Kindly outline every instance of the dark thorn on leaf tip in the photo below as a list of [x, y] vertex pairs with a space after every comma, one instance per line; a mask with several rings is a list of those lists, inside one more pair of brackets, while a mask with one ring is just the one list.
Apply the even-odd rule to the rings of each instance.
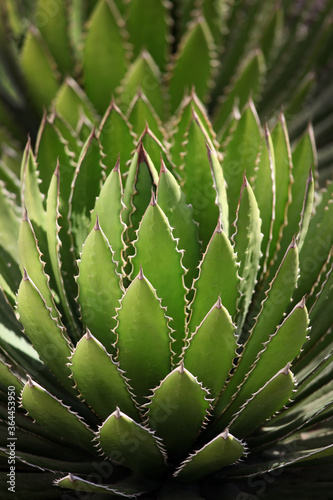
[[295, 234], [292, 238], [292, 240], [290, 244], [290, 248], [296, 248], [297, 244], [296, 243], [296, 236]]
[[246, 173], [244, 170], [243, 177], [243, 183], [242, 187], [244, 188], [245, 187], [249, 187], [249, 185], [248, 181], [246, 177]]
[[178, 368], [179, 373], [183, 374], [185, 370], [184, 363], [182, 360]]
[[93, 337], [89, 329], [87, 327], [85, 337], [88, 341], [89, 340], [93, 338]]
[[229, 429], [227, 428], [221, 433], [221, 437], [225, 440], [229, 437]]
[[150, 204], [153, 206], [156, 206], [157, 203], [156, 198], [154, 191], [152, 191], [152, 195]]
[[221, 217], [221, 213], [218, 218], [218, 220], [216, 230], [217, 233], [221, 234], [222, 230]]
[[221, 297], [219, 295], [218, 300], [215, 307], [218, 309], [221, 309], [222, 307]]
[[96, 216], [96, 221], [94, 226], [94, 230], [97, 231], [99, 231], [101, 229], [99, 224], [98, 213]]
[[286, 366], [281, 370], [281, 373], [285, 375], [288, 375], [290, 371], [290, 366], [292, 365], [288, 362]]
[[141, 280], [144, 278], [143, 269], [142, 271], [142, 267], [140, 264], [140, 271], [139, 269], [138, 279]]
[[27, 272], [25, 268], [23, 268], [23, 281], [29, 281], [29, 277]]
[[114, 414], [116, 419], [120, 419], [121, 417], [121, 413], [119, 407], [117, 406], [115, 411]]
[[166, 173], [167, 171], [167, 169], [162, 157], [162, 154], [161, 156], [161, 164], [160, 173]]
[[23, 221], [28, 221], [28, 212], [26, 206], [24, 206], [23, 217]]
[[116, 163], [113, 169], [114, 172], [119, 172], [120, 168], [120, 153], [118, 153], [118, 155]]
[[28, 385], [30, 388], [34, 387], [34, 384], [30, 376], [29, 375], [27, 376], [28, 380]]

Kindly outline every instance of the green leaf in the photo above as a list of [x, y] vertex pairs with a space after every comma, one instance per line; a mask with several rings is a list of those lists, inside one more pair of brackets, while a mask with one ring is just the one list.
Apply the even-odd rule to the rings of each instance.
[[174, 475], [181, 480], [185, 482], [190, 482], [197, 481], [209, 474], [217, 471], [235, 462], [246, 453], [246, 449], [243, 443], [233, 436], [226, 430], [193, 454], [188, 457], [181, 465]]
[[134, 421], [118, 409], [110, 415], [100, 428], [97, 436], [101, 446], [108, 458], [127, 467], [137, 474], [148, 477], [157, 478], [163, 474], [165, 466], [165, 458], [161, 449], [161, 445], [152, 432]]
[[16, 397], [19, 395], [22, 389], [23, 384], [21, 380], [15, 375], [13, 374], [11, 370], [11, 366], [6, 364], [1, 358], [0, 361], [0, 383], [2, 387], [3, 388], [7, 391], [12, 390], [11, 387], [15, 388], [14, 392], [16, 392]]
[[12, 257], [18, 263], [18, 253], [17, 242], [20, 226], [19, 219], [15, 211], [15, 205], [13, 204], [8, 192], [3, 185], [3, 184], [0, 180], [0, 208], [1, 214], [0, 235], [0, 239], [1, 245]]
[[34, 21], [41, 33], [57, 64], [59, 69], [64, 75], [71, 72], [73, 64], [73, 59], [72, 57], [68, 34], [68, 25], [67, 8], [65, 3], [59, 3], [50, 8], [50, 4], [48, 0], [39, 0], [34, 15]]
[[43, 388], [29, 379], [22, 392], [22, 406], [27, 409], [31, 417], [47, 431], [54, 440], [62, 442], [64, 439], [67, 443], [88, 451], [94, 453], [94, 446], [92, 442], [94, 438], [94, 434], [83, 421], [83, 420], [74, 413], [59, 400], [54, 397]]
[[123, 408], [124, 412], [132, 418], [138, 419], [138, 412], [132, 398], [129, 392], [129, 388], [121, 372], [108, 353], [105, 348], [88, 330], [86, 334], [79, 341], [71, 357], [71, 369], [77, 386], [80, 393], [85, 400], [92, 408], [104, 421], [111, 413], [115, 411], [117, 406]]
[[293, 375], [289, 368], [289, 364], [275, 375], [245, 403], [230, 425], [230, 431], [234, 434], [241, 438], [250, 435], [257, 429], [269, 418], [286, 404], [293, 395], [295, 388], [295, 380]]
[[25, 269], [29, 276], [40, 292], [45, 301], [46, 305], [50, 310], [53, 318], [58, 318], [59, 314], [55, 306], [53, 295], [49, 286], [49, 278], [45, 273], [45, 264], [42, 260], [42, 256], [38, 244], [33, 228], [26, 212], [22, 221], [18, 239], [18, 244], [20, 259], [20, 266], [22, 270]]
[[145, 95], [144, 95], [140, 89], [132, 101], [126, 115], [129, 121], [133, 128], [134, 133], [140, 136], [146, 129], [147, 125], [160, 142], [164, 142], [166, 134], [160, 119], [152, 106]]
[[228, 189], [227, 190], [229, 209], [229, 222], [230, 226], [234, 223], [236, 214], [237, 207], [240, 196], [244, 173], [252, 186], [255, 175], [255, 170], [256, 162], [259, 156], [262, 141], [262, 137], [259, 119], [251, 100], [240, 118], [236, 123], [232, 136], [225, 148], [223, 162], [222, 161], [223, 172]]
[[[261, 352], [258, 351], [257, 359], [248, 373], [244, 370], [244, 366], [241, 361], [234, 375], [240, 385], [236, 396], [221, 417], [217, 424], [219, 429], [223, 428], [228, 425], [233, 414], [256, 392], [274, 375], [296, 357], [299, 353], [306, 339], [308, 322], [308, 314], [303, 300], [293, 310], [276, 331], [261, 348]], [[245, 350], [243, 355], [245, 359], [245, 366], [248, 359], [245, 345]]]
[[298, 244], [298, 249], [300, 253], [309, 227], [309, 225], [313, 212], [314, 198], [314, 194], [315, 189], [313, 176], [311, 170], [310, 171], [305, 190], [305, 192], [299, 225]]
[[157, 386], [160, 382], [170, 371], [171, 357], [169, 329], [166, 316], [153, 288], [141, 271], [127, 289], [121, 303], [117, 318], [119, 323], [116, 329], [117, 337], [116, 347], [118, 351], [118, 360], [122, 369], [130, 380], [130, 384], [140, 403], [144, 402], [150, 390]]
[[[188, 344], [184, 351], [184, 362], [189, 370], [209, 391], [213, 398], [216, 398], [220, 393], [226, 381], [228, 375], [233, 366], [233, 360], [236, 354], [236, 349], [237, 345], [234, 333], [235, 327], [229, 314], [219, 298], [217, 302], [209, 312], [198, 327], [195, 332], [187, 342]], [[210, 370], [213, 365], [215, 370]]]
[[[144, 50], [131, 65], [128, 70], [122, 83], [120, 95], [120, 107], [128, 109], [133, 99], [136, 95], [139, 89], [141, 90], [146, 97], [156, 113], [162, 119], [164, 115], [164, 97], [162, 89], [162, 76], [160, 70], [151, 56], [150, 53]], [[136, 24], [140, 27], [140, 33], [143, 27], [136, 20]], [[161, 3], [154, 2], [154, 5], [163, 5]], [[157, 23], [153, 23], [152, 26], [155, 27]], [[157, 40], [152, 39], [154, 43]]]
[[257, 281], [257, 277], [261, 252], [261, 243], [262, 239], [261, 226], [261, 221], [258, 206], [252, 189], [244, 175], [244, 180], [242, 185], [239, 203], [236, 214], [236, 218], [235, 225], [236, 231], [233, 236], [234, 244], [234, 250], [237, 255], [237, 259], [240, 263], [238, 271], [240, 279], [239, 289], [240, 293], [240, 297], [237, 305], [239, 312], [237, 324], [239, 333], [241, 331], [246, 315], [248, 311]]
[[125, 229], [125, 225], [121, 219], [121, 213], [124, 209], [122, 183], [119, 165], [118, 161], [106, 180], [95, 203], [95, 207], [91, 215], [91, 221], [89, 230], [91, 231], [96, 223], [97, 217], [110, 246], [114, 254], [113, 257], [114, 261], [117, 262], [117, 271], [121, 273], [122, 261], [122, 252], [124, 248], [123, 235]]
[[30, 96], [38, 112], [42, 113], [44, 108], [48, 108], [57, 92], [59, 86], [58, 81], [58, 75], [55, 70], [55, 62], [45, 46], [39, 32], [36, 28], [31, 27], [27, 34], [21, 54], [21, 63], [24, 76]]
[[69, 378], [70, 371], [66, 366], [70, 352], [69, 342], [66, 336], [64, 329], [56, 320], [51, 317], [51, 312], [40, 293], [25, 271], [24, 276], [18, 291], [17, 300], [17, 309], [26, 334], [41, 358], [67, 389], [72, 389], [72, 384]]
[[184, 278], [186, 286], [190, 289], [194, 277], [196, 273], [196, 268], [200, 258], [200, 247], [197, 234], [197, 227], [193, 219], [193, 211], [191, 206], [187, 205], [185, 196], [175, 178], [162, 161], [158, 186], [157, 191], [157, 198], [158, 204], [165, 214], [169, 221], [170, 225], [173, 229], [173, 234], [175, 238], [179, 239], [178, 248], [185, 251], [183, 255], [182, 263], [188, 271]]
[[147, 50], [157, 64], [161, 71], [164, 71], [168, 56], [170, 36], [170, 4], [164, 1], [158, 2], [154, 0], [131, 0], [126, 24], [129, 34], [129, 40], [133, 47], [133, 55], [135, 59], [143, 50]]
[[290, 302], [297, 281], [298, 269], [298, 254], [295, 240], [294, 239], [287, 251], [285, 256], [274, 278], [270, 284], [269, 288], [265, 293], [265, 298], [261, 305], [261, 309], [257, 316], [255, 324], [251, 331], [248, 339], [244, 346], [244, 351], [235, 372], [218, 403], [216, 409], [216, 414], [221, 414], [225, 406], [229, 404], [231, 396], [236, 392], [238, 385], [243, 382], [245, 376], [256, 359], [258, 353], [262, 351], [264, 345], [274, 333], [282, 318]]
[[113, 253], [105, 236], [99, 225], [98, 217], [94, 227], [88, 236], [84, 244], [81, 259], [78, 263], [79, 273], [77, 280], [79, 287], [78, 301], [80, 305], [82, 314], [82, 321], [91, 331], [94, 336], [108, 349], [109, 349], [114, 340], [111, 330], [115, 328], [117, 322], [114, 318], [116, 314], [116, 308], [119, 307], [119, 301], [122, 295], [122, 287], [120, 284], [120, 276], [117, 272], [117, 266], [113, 259]]
[[[171, 461], [176, 461], [190, 450], [207, 414], [209, 408], [208, 393], [191, 373], [182, 364], [170, 373], [154, 391], [151, 401], [148, 405], [148, 420], [150, 427], [156, 429], [156, 435], [161, 438], [166, 448], [168, 456]], [[161, 417], [160, 413], [162, 408], [166, 408], [166, 414]]]
[[223, 305], [228, 311], [232, 319], [236, 312], [236, 304], [239, 293], [238, 291], [239, 279], [237, 272], [236, 256], [230, 242], [221, 228], [219, 222], [208, 245], [205, 253], [199, 267], [199, 278], [194, 282], [195, 296], [191, 306], [192, 313], [189, 324], [189, 333], [193, 333], [195, 329], [202, 321], [220, 297]]
[[71, 126], [73, 130], [76, 130], [82, 114], [92, 122], [94, 122], [96, 113], [93, 109], [92, 105], [86, 95], [74, 79], [68, 76], [59, 89], [55, 98], [54, 103], [55, 111]]
[[213, 38], [206, 22], [201, 18], [192, 25], [185, 34], [180, 42], [169, 78], [170, 107], [172, 115], [176, 111], [185, 94], [189, 94], [194, 86], [197, 95], [201, 100], [205, 100], [209, 87], [212, 76], [212, 65], [214, 46]]
[[127, 172], [126, 164], [130, 161], [134, 147], [134, 137], [129, 123], [113, 100], [112, 101], [101, 122], [97, 135], [102, 147], [104, 156], [103, 161], [106, 168], [106, 174], [109, 174], [116, 164], [119, 156], [120, 158], [121, 173]]
[[83, 148], [78, 162], [73, 181], [71, 194], [69, 202], [70, 206], [70, 214], [69, 212], [71, 234], [73, 235], [77, 252], [81, 250], [83, 244], [87, 236], [90, 223], [91, 211], [94, 207], [96, 199], [100, 192], [102, 181], [104, 178], [104, 167], [102, 163], [102, 155], [101, 146], [94, 130], [93, 130], [90, 135]]
[[221, 100], [221, 104], [216, 109], [213, 119], [214, 128], [217, 132], [220, 138], [224, 132], [230, 120], [233, 109], [235, 105], [240, 109], [244, 107], [249, 98], [255, 99], [262, 86], [263, 76], [265, 72], [265, 65], [263, 56], [261, 51], [257, 49], [253, 52], [249, 54], [238, 69], [234, 77], [230, 90], [225, 97]]
[[124, 42], [123, 29], [120, 29], [120, 16], [114, 4], [113, 0], [100, 0], [94, 10], [90, 19], [84, 49], [84, 81], [87, 94], [99, 113], [103, 114], [110, 103], [111, 98], [126, 72], [127, 66], [127, 54]]
[[162, 210], [153, 198], [146, 211], [140, 224], [139, 229], [137, 234], [138, 238], [134, 243], [136, 253], [132, 259], [133, 271], [134, 276], [138, 275], [141, 265], [145, 270], [145, 274], [150, 283], [155, 287], [157, 296], [161, 298], [162, 307], [166, 307], [167, 315], [170, 319], [169, 325], [173, 331], [172, 335], [175, 341], [172, 347], [176, 355], [180, 354], [184, 339], [185, 312], [186, 302], [185, 296], [186, 290], [183, 282], [184, 268], [182, 264], [181, 253], [178, 249], [176, 240], [174, 238], [172, 230], [168, 220]]
[[[184, 175], [185, 179], [184, 186], [187, 202], [193, 206], [193, 214], [194, 218], [199, 224], [199, 239], [203, 244], [203, 248], [205, 248], [216, 226], [219, 215], [219, 207], [217, 203], [217, 193], [211, 169], [212, 154], [208, 155], [207, 149], [207, 136], [201, 124], [197, 115], [193, 114], [186, 138], [187, 142], [186, 147], [186, 153], [184, 159]], [[208, 149], [213, 149], [212, 145]]]
[[55, 481], [55, 484], [60, 487], [81, 492], [80, 495], [82, 495], [82, 492], [93, 493], [99, 493], [117, 498], [125, 497], [128, 498], [133, 498], [131, 495], [130, 497], [125, 493], [123, 494], [121, 487], [120, 489], [113, 487], [105, 485], [97, 484], [87, 480], [79, 477], [70, 473], [66, 476], [62, 478]]

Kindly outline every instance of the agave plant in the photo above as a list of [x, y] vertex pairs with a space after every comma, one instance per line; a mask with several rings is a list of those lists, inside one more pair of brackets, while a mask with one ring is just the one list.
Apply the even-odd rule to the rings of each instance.
[[[231, 119], [234, 105], [242, 109], [251, 95], [262, 118], [270, 117], [284, 105], [288, 127], [293, 139], [303, 134], [309, 120], [313, 123], [319, 154], [320, 167], [330, 167], [333, 156], [331, 143], [332, 129], [332, 80], [331, 75], [333, 34], [332, 25], [333, 0], [297, 2], [245, 0], [224, 2], [217, 0], [127, 0], [74, 1], [40, 0], [31, 2], [2, 0], [0, 23], [0, 119], [6, 130], [2, 146], [3, 165], [0, 171], [2, 180], [6, 181], [21, 157], [20, 148], [12, 137], [25, 143], [27, 134], [34, 140], [44, 108], [54, 107], [75, 130], [78, 118], [68, 101], [78, 103], [91, 122], [97, 124], [109, 105], [111, 96], [115, 95], [122, 110], [129, 118], [138, 86], [149, 101], [149, 112], [158, 114], [164, 125], [176, 110], [184, 97], [194, 87], [199, 98], [209, 105], [209, 113], [215, 129], [221, 139]], [[321, 175], [331, 175], [329, 170]], [[8, 173], [8, 161], [12, 169]]]
[[[99, 125], [91, 130], [89, 111], [72, 100], [71, 114], [79, 116], [75, 134], [57, 112], [43, 118], [35, 150], [28, 141], [22, 162], [22, 218], [13, 197], [1, 184], [1, 382], [1, 468], [6, 472], [13, 453], [7, 442], [15, 443], [15, 498], [181, 498], [258, 498], [280, 498], [283, 493], [295, 498], [329, 497], [333, 480], [324, 465], [332, 463], [332, 308], [332, 184], [315, 195], [316, 155], [311, 126], [292, 150], [283, 114], [270, 133], [267, 126], [262, 127], [252, 101], [232, 117], [220, 148], [204, 107], [194, 92], [183, 100], [173, 120], [173, 142], [166, 147], [163, 130], [143, 94], [136, 95], [132, 110], [133, 130], [113, 99]], [[0, 486], [6, 498], [12, 498], [8, 476], [3, 473]], [[9, 412], [8, 397], [15, 402], [16, 413]]]

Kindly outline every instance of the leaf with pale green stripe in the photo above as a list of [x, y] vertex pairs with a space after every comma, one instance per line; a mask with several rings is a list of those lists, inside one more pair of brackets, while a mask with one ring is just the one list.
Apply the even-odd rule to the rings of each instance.
[[[236, 396], [217, 422], [218, 429], [222, 429], [229, 424], [233, 414], [256, 392], [273, 376], [295, 358], [299, 353], [307, 337], [308, 315], [304, 300], [293, 309], [293, 310], [263, 346], [257, 346], [263, 352], [258, 352], [257, 359], [248, 373], [248, 365], [249, 362], [245, 347], [244, 355], [245, 363], [240, 362], [237, 368], [234, 376], [236, 379], [232, 387], [235, 387], [235, 383], [241, 384]], [[223, 394], [221, 398], [223, 401]]]
[[224, 151], [224, 155], [222, 164], [224, 177], [228, 187], [227, 191], [229, 208], [229, 223], [230, 227], [234, 223], [242, 186], [244, 173], [252, 186], [255, 175], [255, 170], [256, 162], [259, 156], [262, 139], [261, 129], [258, 116], [251, 100], [239, 120], [236, 121], [233, 134]]
[[101, 146], [94, 130], [93, 130], [82, 150], [75, 173], [73, 181], [71, 194], [69, 202], [70, 208], [69, 214], [70, 222], [70, 229], [75, 241], [75, 247], [79, 252], [88, 234], [90, 222], [91, 211], [94, 207], [96, 199], [100, 192], [102, 181], [104, 178], [104, 167], [102, 163], [102, 155]]
[[246, 60], [243, 62], [233, 80], [232, 90], [223, 98], [219, 107], [218, 106], [213, 118], [213, 126], [219, 138], [225, 133], [227, 125], [230, 121], [233, 109], [235, 105], [241, 110], [245, 105], [249, 98], [255, 98], [260, 90], [262, 86], [263, 77], [265, 72], [265, 62], [261, 50], [255, 50], [254, 52], [250, 53]]
[[139, 274], [128, 287], [123, 298], [117, 315], [118, 325], [116, 329], [117, 339], [116, 347], [118, 351], [117, 359], [120, 364], [120, 368], [124, 370], [138, 402], [143, 403], [150, 390], [157, 386], [164, 377], [169, 373], [171, 364], [170, 331], [167, 318], [154, 289], [140, 269]]
[[77, 387], [84, 399], [103, 420], [107, 418], [111, 413], [115, 411], [117, 406], [121, 408], [133, 419], [139, 419], [138, 411], [129, 392], [129, 388], [121, 372], [108, 353], [105, 348], [89, 331], [79, 340], [70, 360], [70, 367]]
[[[209, 391], [214, 399], [219, 395], [225, 384], [227, 377], [233, 366], [233, 360], [236, 354], [237, 343], [234, 333], [235, 327], [227, 310], [222, 304], [220, 298], [206, 316], [188, 341], [188, 344], [183, 353], [184, 361], [187, 368]], [[215, 370], [210, 370], [213, 365]]]
[[236, 261], [236, 256], [229, 240], [221, 228], [219, 222], [208, 246], [199, 267], [199, 276], [194, 284], [195, 296], [191, 306], [192, 313], [189, 324], [189, 333], [193, 333], [198, 326], [216, 302], [220, 296], [222, 304], [228, 311], [232, 319], [236, 312], [236, 303], [239, 295], [238, 288], [239, 284], [238, 269]]
[[[203, 424], [208, 412], [210, 404], [208, 399], [208, 393], [191, 373], [182, 364], [170, 373], [154, 391], [150, 401], [147, 405], [148, 411], [148, 421], [151, 427], [156, 431], [156, 435], [161, 438], [171, 461], [177, 461], [190, 450]], [[161, 408], [165, 408], [165, 414], [164, 418], [159, 418]]]
[[85, 423], [81, 419], [59, 400], [54, 397], [38, 384], [29, 379], [22, 392], [22, 404], [27, 410], [33, 419], [52, 435], [53, 439], [61, 442], [65, 441], [74, 446], [88, 451], [94, 453], [94, 446], [92, 441], [94, 438], [94, 434]]
[[81, 258], [78, 262], [79, 272], [77, 279], [79, 289], [78, 300], [81, 310], [83, 323], [89, 328], [94, 336], [108, 349], [115, 340], [111, 332], [117, 324], [114, 318], [122, 295], [122, 287], [120, 283], [120, 276], [117, 272], [117, 265], [113, 258], [113, 254], [108, 241], [99, 224], [98, 218], [96, 224], [89, 234], [84, 244]]
[[125, 46], [123, 29], [120, 29], [120, 17], [113, 0], [100, 0], [94, 10], [90, 19], [84, 46], [84, 57], [83, 64], [85, 88], [88, 96], [93, 103], [99, 113], [103, 114], [111, 100], [111, 98], [126, 72], [128, 55]]
[[17, 296], [17, 308], [21, 321], [24, 325], [25, 332], [28, 337], [41, 358], [50, 369], [67, 389], [72, 389], [72, 383], [68, 378], [70, 373], [69, 369], [64, 368], [70, 355], [70, 347], [63, 328], [56, 320], [51, 317], [50, 310], [46, 305], [45, 301], [38, 290], [25, 271]]
[[[162, 119], [164, 114], [164, 98], [162, 88], [162, 75], [156, 63], [147, 50], [143, 50], [129, 68], [121, 85], [120, 99], [120, 106], [124, 108], [129, 106], [131, 102], [136, 95], [139, 88], [147, 98], [149, 102], [159, 117]], [[159, 4], [153, 0], [155, 5]], [[135, 24], [139, 26], [139, 22]], [[141, 25], [139, 29], [143, 29]]]
[[71, 126], [75, 131], [83, 113], [92, 122], [94, 121], [96, 113], [93, 108], [93, 107], [85, 93], [79, 86], [75, 80], [68, 76], [59, 89], [55, 97], [54, 104], [55, 111]]
[[166, 134], [160, 119], [152, 106], [142, 91], [139, 89], [136, 95], [129, 106], [128, 111], [126, 115], [129, 122], [132, 125], [134, 133], [140, 136], [145, 130], [147, 125], [151, 130], [156, 137], [163, 143], [166, 138]]
[[18, 246], [20, 258], [20, 264], [21, 270], [25, 269], [33, 282], [43, 297], [48, 308], [50, 308], [52, 316], [56, 318], [60, 315], [56, 309], [53, 296], [49, 286], [49, 277], [46, 275], [44, 270], [45, 264], [42, 260], [42, 256], [38, 244], [33, 228], [28, 218], [27, 211], [24, 215], [21, 225], [18, 241]]
[[54, 58], [60, 71], [64, 74], [70, 73], [73, 65], [73, 60], [68, 31], [69, 33], [68, 26], [67, 6], [64, 2], [60, 2], [55, 6], [50, 8], [49, 0], [39, 0], [34, 15], [34, 20]]
[[[55, 480], [55, 484], [60, 487], [65, 488], [71, 490], [78, 491], [81, 496], [83, 492], [90, 493], [99, 493], [110, 496], [114, 498], [136, 498], [136, 496], [129, 494], [126, 487], [124, 492], [120, 486], [120, 488], [112, 486], [104, 485], [95, 483], [77, 476], [70, 473], [66, 476], [60, 479]], [[67, 496], [67, 492], [63, 494]]]
[[112, 101], [102, 120], [97, 134], [103, 150], [104, 157], [103, 162], [106, 168], [106, 174], [109, 174], [116, 164], [119, 156], [120, 160], [121, 172], [124, 173], [128, 170], [126, 166], [130, 160], [134, 149], [134, 134], [133, 134], [129, 123], [113, 100]]
[[196, 273], [196, 268], [199, 262], [200, 256], [200, 246], [197, 233], [197, 227], [193, 219], [192, 207], [187, 205], [185, 196], [175, 178], [162, 161], [158, 186], [157, 191], [157, 198], [158, 204], [165, 214], [169, 221], [170, 225], [173, 229], [173, 234], [175, 238], [179, 239], [178, 248], [186, 251], [183, 255], [182, 263], [188, 271], [184, 277], [185, 283], [189, 289], [192, 285], [192, 281]]
[[263, 344], [269, 340], [270, 336], [274, 333], [282, 318], [288, 306], [296, 284], [298, 275], [298, 254], [295, 240], [293, 240], [274, 278], [270, 284], [269, 288], [265, 293], [265, 298], [261, 305], [261, 309], [256, 319], [256, 322], [244, 347], [244, 351], [235, 372], [218, 403], [216, 409], [217, 415], [220, 415], [224, 409], [229, 404], [230, 399], [237, 390], [238, 385], [244, 381], [244, 378], [255, 361], [258, 354], [263, 348]]
[[54, 69], [56, 65], [54, 60], [47, 48], [38, 30], [34, 27], [30, 27], [24, 42], [23, 48], [21, 54], [21, 62], [24, 78], [31, 98], [35, 107], [39, 113], [43, 112], [44, 108], [48, 108], [57, 92], [59, 85], [58, 81], [59, 76]]
[[[165, 473], [165, 456], [161, 449], [161, 444], [152, 432], [134, 421], [118, 409], [112, 413], [99, 429], [97, 436], [102, 449], [109, 459], [122, 464], [140, 476], [157, 478]], [[135, 454], [133, 451], [133, 443], [135, 443]]]
[[252, 297], [257, 281], [257, 277], [261, 255], [261, 243], [262, 239], [261, 226], [261, 221], [257, 202], [251, 187], [244, 175], [244, 180], [242, 185], [239, 203], [236, 214], [236, 218], [235, 225], [236, 231], [233, 236], [234, 246], [234, 250], [237, 255], [237, 259], [239, 263], [238, 273], [240, 278], [239, 288], [240, 296], [236, 306], [239, 310], [237, 322], [238, 331], [240, 332], [250, 305]]
[[208, 156], [207, 147], [206, 145], [209, 139], [197, 115], [193, 114], [186, 137], [186, 144], [184, 160], [184, 190], [186, 194], [187, 202], [193, 206], [193, 214], [194, 218], [199, 225], [199, 239], [203, 244], [203, 248], [205, 249], [217, 223], [219, 215], [219, 207], [217, 204], [217, 193], [210, 162], [212, 155]]
[[174, 475], [182, 481], [187, 482], [197, 481], [209, 474], [217, 471], [233, 463], [246, 454], [246, 450], [245, 445], [226, 430], [217, 436], [193, 454], [188, 457], [181, 465]]
[[183, 37], [179, 45], [179, 49], [175, 55], [171, 71], [169, 75], [169, 83], [170, 103], [171, 113], [175, 112], [182, 100], [185, 93], [189, 94], [193, 87], [194, 87], [199, 99], [204, 100], [208, 92], [209, 86], [212, 76], [212, 63], [214, 56], [214, 42], [206, 21], [202, 17], [189, 28]]
[[240, 410], [230, 425], [230, 431], [234, 434], [241, 438], [253, 433], [257, 429], [269, 418], [286, 405], [292, 397], [295, 389], [296, 381], [288, 365], [281, 370], [247, 401]]
[[126, 25], [129, 35], [129, 41], [133, 46], [133, 54], [134, 58], [138, 57], [142, 50], [147, 50], [157, 64], [161, 71], [164, 71], [170, 48], [169, 43], [170, 33], [170, 11], [171, 7], [169, 3], [164, 1], [156, 2], [156, 0], [131, 0], [128, 15], [126, 21]]
[[156, 290], [157, 296], [161, 298], [161, 302], [162, 306], [167, 308], [167, 314], [170, 318], [169, 326], [173, 329], [172, 337], [176, 340], [172, 347], [176, 355], [179, 355], [183, 346], [185, 331], [185, 326], [186, 290], [183, 280], [185, 270], [182, 264], [182, 254], [178, 249], [177, 242], [173, 235], [172, 229], [166, 216], [153, 198], [151, 203], [147, 209], [140, 224], [137, 235], [138, 237], [134, 244], [136, 252], [131, 261], [133, 266], [133, 273], [135, 277], [138, 274], [141, 266], [145, 269], [145, 275]]
[[102, 228], [105, 235], [111, 248], [114, 253], [113, 260], [118, 263], [117, 268], [118, 272], [121, 272], [122, 258], [121, 254], [124, 248], [123, 235], [125, 230], [125, 226], [121, 219], [121, 213], [124, 209], [122, 183], [119, 165], [118, 161], [114, 168], [108, 176], [95, 203], [95, 207], [91, 215], [91, 220], [89, 230], [90, 232], [95, 224], [98, 216], [99, 223]]

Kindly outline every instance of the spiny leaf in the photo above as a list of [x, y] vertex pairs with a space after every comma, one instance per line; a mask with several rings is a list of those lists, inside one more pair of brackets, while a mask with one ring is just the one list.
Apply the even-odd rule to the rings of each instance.
[[[189, 371], [208, 389], [214, 399], [220, 394], [228, 375], [233, 365], [237, 345], [234, 333], [235, 327], [228, 312], [219, 299], [200, 324], [193, 335], [187, 340], [188, 344], [183, 353], [185, 363]], [[214, 371], [210, 370], [213, 365], [215, 367]]]
[[95, 106], [98, 112], [102, 114], [110, 103], [111, 98], [126, 72], [127, 60], [127, 53], [124, 44], [124, 38], [122, 30], [120, 28], [120, 16], [114, 4], [113, 0], [100, 0], [94, 10], [89, 22], [88, 32], [86, 37], [84, 49], [84, 78], [86, 91], [88, 96]]
[[91, 331], [94, 336], [109, 350], [111, 345], [115, 341], [111, 331], [116, 325], [115, 315], [122, 293], [122, 287], [120, 283], [120, 276], [117, 272], [117, 266], [113, 258], [113, 254], [105, 235], [100, 226], [97, 217], [96, 224], [89, 234], [84, 244], [81, 259], [78, 263], [79, 273], [77, 280], [79, 287], [78, 301], [80, 305], [82, 314], [82, 321]]
[[127, 415], [135, 419], [138, 419], [138, 412], [131, 397], [124, 378], [116, 363], [114, 363], [103, 345], [88, 331], [79, 341], [74, 351], [70, 360], [71, 364], [70, 366], [77, 386], [82, 396], [93, 409], [102, 419], [106, 419], [111, 413], [115, 411], [117, 406], [123, 408]]
[[[151, 401], [147, 406], [149, 410], [148, 417], [148, 421], [151, 428], [154, 428], [158, 437], [162, 438], [162, 441], [166, 448], [168, 456], [172, 462], [180, 459], [191, 447], [203, 423], [209, 407], [208, 394], [202, 387], [191, 373], [185, 369], [183, 363], [170, 373], [154, 391]], [[159, 418], [160, 410], [166, 406], [166, 413], [163, 418]]]
[[74, 79], [68, 77], [61, 86], [58, 91], [54, 101], [54, 106], [57, 113], [71, 126], [73, 130], [76, 130], [82, 114], [84, 114], [90, 121], [94, 121], [96, 112], [93, 109], [92, 105], [83, 90], [82, 90]]
[[189, 457], [184, 461], [174, 475], [182, 481], [187, 482], [196, 481], [209, 474], [217, 471], [235, 462], [246, 453], [245, 445], [226, 430]]
[[159, 117], [145, 95], [140, 89], [136, 95], [131, 102], [126, 115], [129, 121], [132, 126], [135, 133], [140, 136], [144, 131], [147, 125], [156, 137], [163, 143], [166, 135]]
[[[165, 465], [165, 458], [160, 448], [160, 444], [152, 432], [135, 422], [128, 416], [118, 409], [110, 415], [100, 428], [97, 435], [101, 446], [103, 450], [109, 459], [119, 462], [130, 469], [137, 474], [142, 475], [146, 477], [157, 478], [163, 474]], [[133, 443], [135, 448], [133, 453]], [[128, 437], [125, 440], [124, 436]]]
[[171, 357], [169, 329], [167, 323], [167, 319], [154, 290], [141, 271], [127, 289], [117, 315], [118, 324], [116, 331], [118, 337], [116, 345], [118, 352], [117, 358], [120, 364], [120, 368], [124, 370], [137, 397], [137, 401], [142, 403], [148, 394], [170, 371]]
[[179, 355], [182, 347], [184, 338], [185, 312], [186, 302], [185, 298], [186, 290], [183, 283], [184, 269], [182, 265], [181, 254], [177, 247], [177, 243], [173, 236], [172, 230], [168, 220], [162, 210], [153, 198], [151, 203], [148, 207], [143, 217], [137, 235], [138, 237], [134, 244], [136, 252], [132, 260], [133, 270], [134, 277], [138, 274], [141, 266], [145, 269], [145, 274], [148, 279], [156, 290], [157, 296], [162, 298], [161, 305], [167, 308], [167, 314], [170, 318], [170, 326], [173, 330], [173, 338], [176, 340], [172, 347], [175, 353]]

